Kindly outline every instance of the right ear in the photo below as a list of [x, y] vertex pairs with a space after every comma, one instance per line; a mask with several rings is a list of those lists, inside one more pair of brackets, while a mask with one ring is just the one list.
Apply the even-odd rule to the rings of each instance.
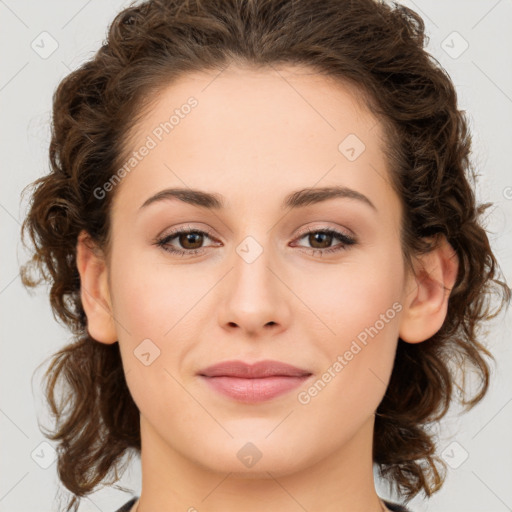
[[97, 341], [107, 344], [112, 344], [117, 341], [117, 337], [110, 296], [108, 278], [108, 270], [103, 253], [86, 231], [80, 231], [77, 242], [76, 261], [81, 283], [80, 292], [82, 306], [87, 317], [87, 330], [90, 336]]

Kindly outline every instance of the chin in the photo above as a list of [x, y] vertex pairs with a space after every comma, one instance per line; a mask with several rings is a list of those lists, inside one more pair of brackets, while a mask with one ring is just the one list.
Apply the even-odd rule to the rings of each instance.
[[[266, 439], [267, 430], [264, 434], [259, 433], [259, 438], [251, 438], [250, 436], [236, 437], [225, 443], [219, 443], [213, 442], [206, 446], [196, 446], [200, 451], [192, 455], [198, 464], [211, 471], [223, 473], [231, 473], [238, 478], [247, 479], [265, 479], [272, 478], [269, 473], [273, 476], [284, 476], [292, 474], [313, 463], [313, 443], [303, 442], [294, 443], [276, 436], [274, 440]], [[309, 453], [305, 453], [300, 449], [309, 445]]]

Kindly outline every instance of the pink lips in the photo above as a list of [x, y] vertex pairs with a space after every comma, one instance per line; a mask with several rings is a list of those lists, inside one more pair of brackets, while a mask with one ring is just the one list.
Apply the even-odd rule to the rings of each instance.
[[285, 393], [299, 386], [310, 376], [311, 372], [277, 361], [266, 360], [251, 365], [236, 360], [234, 361], [225, 361], [201, 370], [198, 374], [205, 380], [208, 385], [218, 392], [239, 401], [251, 403], [266, 401]]

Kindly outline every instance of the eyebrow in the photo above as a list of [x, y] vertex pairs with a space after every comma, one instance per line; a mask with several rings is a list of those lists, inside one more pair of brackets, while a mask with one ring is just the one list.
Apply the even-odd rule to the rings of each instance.
[[[295, 191], [286, 196], [282, 204], [282, 209], [288, 208], [293, 209], [301, 208], [335, 198], [348, 198], [357, 200], [369, 206], [376, 212], [377, 209], [370, 199], [358, 191], [342, 186], [329, 186], [331, 187], [308, 188]], [[177, 199], [188, 204], [213, 210], [220, 210], [225, 208], [226, 204], [225, 199], [222, 195], [188, 188], [170, 188], [161, 191], [148, 198], [141, 206], [140, 209], [144, 208], [156, 202], [167, 200]]]

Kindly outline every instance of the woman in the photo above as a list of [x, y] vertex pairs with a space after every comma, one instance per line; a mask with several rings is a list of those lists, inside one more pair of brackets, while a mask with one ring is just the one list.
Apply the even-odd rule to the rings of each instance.
[[[24, 268], [24, 283], [30, 287], [29, 271], [34, 265], [52, 284], [50, 298], [54, 310], [72, 329], [76, 339], [55, 355], [47, 374], [47, 397], [57, 425], [48, 437], [59, 442], [58, 476], [72, 495], [68, 510], [120, 468], [124, 454], [141, 454], [142, 492], [119, 510], [137, 512], [173, 510], [225, 511], [288, 510], [371, 512], [408, 509], [379, 497], [374, 487], [373, 464], [407, 501], [421, 491], [430, 497], [445, 480], [429, 426], [443, 417], [454, 398], [454, 359], [482, 377], [479, 393], [462, 401], [470, 408], [484, 397], [489, 383], [488, 350], [477, 336], [478, 326], [493, 314], [485, 308], [492, 290], [502, 291], [501, 307], [510, 300], [510, 289], [498, 278], [497, 262], [478, 218], [485, 207], [476, 205], [470, 182], [470, 135], [450, 78], [425, 51], [423, 20], [409, 9], [368, 0], [243, 0], [147, 1], [120, 12], [110, 27], [108, 39], [95, 56], [61, 82], [54, 98], [50, 174], [37, 181], [24, 229], [34, 246], [33, 260]], [[56, 397], [56, 385], [65, 382], [64, 394]]]

